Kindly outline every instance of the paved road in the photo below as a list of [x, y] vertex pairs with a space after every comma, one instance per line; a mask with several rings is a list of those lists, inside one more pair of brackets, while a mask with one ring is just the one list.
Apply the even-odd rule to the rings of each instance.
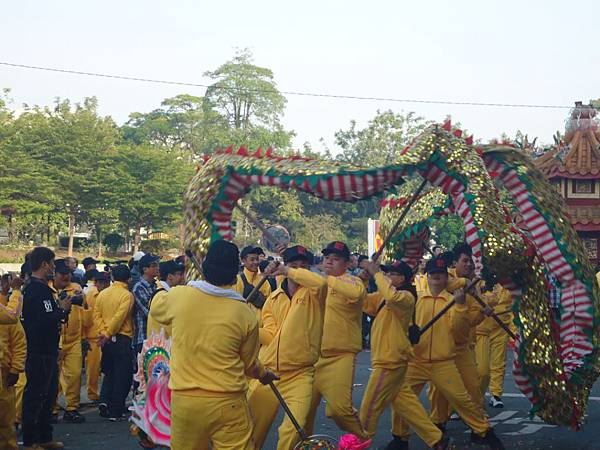
[[[600, 423], [600, 382], [594, 386], [588, 412], [587, 424], [582, 431], [574, 432], [565, 428], [547, 425], [540, 421], [528, 419], [529, 402], [516, 390], [511, 374], [507, 370], [505, 405], [505, 409], [496, 409], [488, 408], [488, 412], [496, 427], [497, 432], [504, 442], [507, 449], [516, 449], [539, 450], [545, 449], [568, 450], [600, 450], [600, 434], [595, 426]], [[96, 410], [88, 407], [82, 410], [88, 421], [84, 424], [76, 425], [59, 422], [55, 427], [57, 437], [65, 442], [69, 450], [131, 450], [140, 448], [135, 439], [128, 434], [128, 423], [110, 423], [98, 416]], [[363, 394], [370, 371], [369, 353], [364, 352], [359, 355], [359, 362], [355, 380], [354, 401], [357, 406]], [[466, 426], [459, 421], [449, 423], [449, 434], [454, 438], [459, 449], [479, 449], [479, 446], [469, 446], [469, 433]], [[324, 408], [321, 406], [317, 420], [316, 431], [321, 434], [327, 434], [335, 437], [341, 435], [331, 420], [324, 417]], [[374, 448], [383, 448], [390, 437], [390, 415], [388, 411], [381, 420]], [[269, 436], [265, 450], [276, 449], [276, 427]], [[416, 437], [412, 437], [410, 445], [413, 450], [427, 449], [426, 445]]]

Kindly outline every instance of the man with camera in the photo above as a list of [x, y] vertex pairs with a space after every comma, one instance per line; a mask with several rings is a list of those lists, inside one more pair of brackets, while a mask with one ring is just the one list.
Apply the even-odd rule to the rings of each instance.
[[70, 299], [72, 307], [67, 319], [61, 328], [61, 348], [59, 364], [60, 380], [59, 390], [63, 392], [66, 400], [66, 410], [63, 416], [63, 421], [75, 423], [82, 423], [86, 420], [79, 412], [82, 364], [82, 333], [84, 317], [84, 308], [88, 308], [83, 302], [83, 292], [81, 287], [78, 283], [72, 282], [72, 271], [66, 259], [57, 259], [55, 263], [55, 275], [52, 283], [54, 288], [58, 293], [59, 299]]
[[41, 447], [45, 449], [61, 449], [65, 446], [60, 442], [54, 441], [51, 420], [52, 408], [56, 399], [58, 384], [58, 365], [60, 330], [61, 324], [66, 321], [71, 307], [71, 298], [58, 299], [57, 291], [49, 286], [49, 279], [54, 273], [55, 266], [54, 261], [55, 255], [53, 251], [44, 247], [36, 247], [30, 254], [29, 260], [32, 273], [29, 283], [24, 289], [23, 320], [27, 341], [27, 353], [25, 369], [27, 378], [23, 399], [22, 413], [24, 450], [32, 450]]

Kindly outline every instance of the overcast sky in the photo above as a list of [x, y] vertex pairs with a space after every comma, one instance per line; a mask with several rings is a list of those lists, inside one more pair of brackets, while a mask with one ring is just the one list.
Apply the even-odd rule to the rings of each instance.
[[[3, 3], [0, 19], [0, 61], [5, 62], [200, 83], [207, 83], [201, 73], [213, 69], [233, 56], [235, 49], [247, 47], [253, 52], [256, 64], [272, 69], [280, 90], [375, 97], [571, 106], [574, 101], [600, 97], [600, 66], [598, 34], [595, 24], [600, 14], [600, 1], [584, 0], [576, 2], [515, 0], [395, 1], [308, 0], [298, 1], [167, 1], [143, 0], [64, 1], [20, 0]], [[520, 129], [543, 142], [551, 142], [554, 131], [563, 129], [568, 109], [506, 108], [417, 104], [289, 96], [283, 124], [297, 133], [296, 147], [309, 140], [317, 150], [321, 136], [332, 147], [334, 132], [355, 119], [363, 126], [378, 110], [413, 111], [429, 119], [442, 120], [448, 113], [479, 138], [488, 139]], [[203, 89], [104, 79], [0, 67], [0, 87], [10, 88], [17, 107], [21, 103], [47, 105], [57, 96], [77, 101], [87, 96], [98, 96], [101, 114], [113, 116], [119, 124], [126, 120], [130, 112], [156, 109], [164, 98], [183, 93], [203, 95]]]

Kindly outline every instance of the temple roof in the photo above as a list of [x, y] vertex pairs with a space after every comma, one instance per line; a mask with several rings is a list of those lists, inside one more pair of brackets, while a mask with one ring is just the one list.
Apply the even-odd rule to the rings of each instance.
[[600, 134], [596, 117], [596, 111], [591, 105], [583, 105], [577, 101], [567, 121], [565, 140], [535, 160], [535, 165], [549, 178], [560, 177], [582, 179], [593, 179], [600, 178]]
[[600, 229], [600, 209], [596, 206], [583, 206], [565, 205], [566, 210], [575, 229], [579, 231], [591, 231]]

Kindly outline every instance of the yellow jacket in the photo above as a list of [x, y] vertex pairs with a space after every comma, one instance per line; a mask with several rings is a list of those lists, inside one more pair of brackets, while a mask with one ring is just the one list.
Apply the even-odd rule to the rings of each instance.
[[260, 361], [267, 367], [279, 372], [294, 370], [314, 365], [319, 358], [322, 338], [325, 303], [327, 292], [327, 281], [321, 276], [305, 269], [295, 269], [289, 268], [288, 278], [300, 285], [290, 300], [285, 291], [281, 286], [270, 295], [263, 308], [263, 327], [259, 329], [260, 341], [262, 347], [259, 354]]
[[[493, 307], [494, 313], [503, 313], [512, 307], [512, 297], [509, 291], [497, 283], [492, 292], [485, 293], [482, 297], [488, 302], [489, 306]], [[476, 331], [477, 335], [488, 335], [501, 327], [492, 317], [486, 317], [477, 327]], [[510, 324], [512, 320], [512, 313], [508, 313], [498, 316], [505, 324]]]
[[14, 324], [18, 322], [21, 314], [22, 308], [22, 295], [21, 291], [15, 289], [8, 300], [4, 294], [0, 294], [0, 325], [5, 325]]
[[[412, 356], [412, 348], [408, 339], [408, 327], [412, 318], [416, 299], [409, 291], [397, 291], [383, 273], [377, 272], [374, 276], [378, 291], [366, 296], [363, 311], [369, 315], [376, 316], [371, 329], [371, 359], [373, 367], [378, 367], [388, 369], [395, 369], [405, 364]], [[385, 305], [381, 307], [384, 301]]]
[[96, 303], [99, 292], [95, 285], [90, 285], [85, 291], [85, 303], [87, 304], [88, 308], [84, 310], [83, 315], [84, 319], [83, 330], [83, 334], [86, 338], [91, 339], [96, 339], [99, 335], [99, 331], [97, 323], [94, 320], [94, 315], [93, 311]]
[[129, 337], [133, 337], [133, 326], [132, 311], [134, 299], [132, 293], [128, 291], [128, 286], [126, 282], [115, 281], [112, 285], [101, 292], [97, 296], [93, 311], [94, 320], [98, 328], [99, 333], [107, 337], [121, 334]]
[[171, 325], [165, 325], [161, 324], [154, 318], [153, 311], [153, 306], [156, 299], [167, 294], [168, 290], [161, 289], [156, 292], [150, 305], [150, 308], [147, 320], [147, 337], [151, 336], [152, 332], [159, 334], [161, 328], [164, 329], [165, 337], [171, 337]]
[[[468, 308], [466, 304], [460, 305], [456, 304], [421, 336], [419, 343], [413, 347], [416, 362], [436, 362], [454, 359], [457, 352], [457, 342], [464, 342], [468, 337], [470, 328], [468, 316]], [[454, 297], [445, 289], [435, 298], [428, 289], [419, 293], [415, 311], [416, 323], [421, 328], [446, 306]]]
[[[72, 344], [81, 341], [83, 333], [84, 317], [85, 313], [83, 308], [73, 304], [69, 313], [67, 322], [61, 325], [61, 342], [62, 346]], [[78, 293], [82, 291], [82, 289], [80, 285], [76, 283], [70, 283], [64, 290], [67, 292], [69, 297], [73, 297]], [[59, 291], [59, 290], [52, 286], [55, 290]]]
[[427, 275], [425, 274], [417, 274], [414, 278], [413, 283], [418, 293], [421, 291], [427, 290], [428, 288], [427, 279]]
[[[248, 283], [254, 286], [259, 283], [262, 278], [262, 274], [258, 272], [252, 272], [244, 267], [243, 269], [243, 273], [246, 277]], [[257, 308], [251, 303], [246, 303], [255, 314], [260, 326], [262, 326], [262, 310]], [[243, 296], [244, 292], [244, 284], [241, 275], [238, 275], [236, 284], [235, 289], [239, 294]], [[271, 289], [270, 285], [267, 280], [261, 287], [259, 291], [262, 293], [265, 298], [268, 298], [271, 293]]]
[[[25, 332], [19, 320], [14, 324], [0, 326], [0, 371], [2, 375], [9, 373], [18, 374], [24, 371], [27, 350]], [[9, 301], [4, 295], [0, 295], [0, 304], [5, 307]], [[1, 377], [0, 380], [1, 385]]]
[[158, 322], [172, 327], [171, 370], [169, 386], [172, 390], [185, 391], [189, 395], [219, 395], [245, 392], [247, 388], [247, 376], [257, 378], [264, 374], [264, 369], [258, 360], [259, 342], [258, 323], [255, 316], [243, 300], [210, 294], [206, 292], [207, 288], [220, 289], [204, 282], [195, 282], [198, 286], [177, 286], [164, 295], [153, 299], [152, 305], [153, 315]]
[[344, 274], [338, 277], [327, 276], [328, 289], [326, 301], [323, 335], [321, 349], [321, 356], [326, 357], [333, 356], [345, 353], [359, 353], [362, 349], [362, 313], [363, 303], [366, 295], [366, 291], [360, 278], [348, 274]]

